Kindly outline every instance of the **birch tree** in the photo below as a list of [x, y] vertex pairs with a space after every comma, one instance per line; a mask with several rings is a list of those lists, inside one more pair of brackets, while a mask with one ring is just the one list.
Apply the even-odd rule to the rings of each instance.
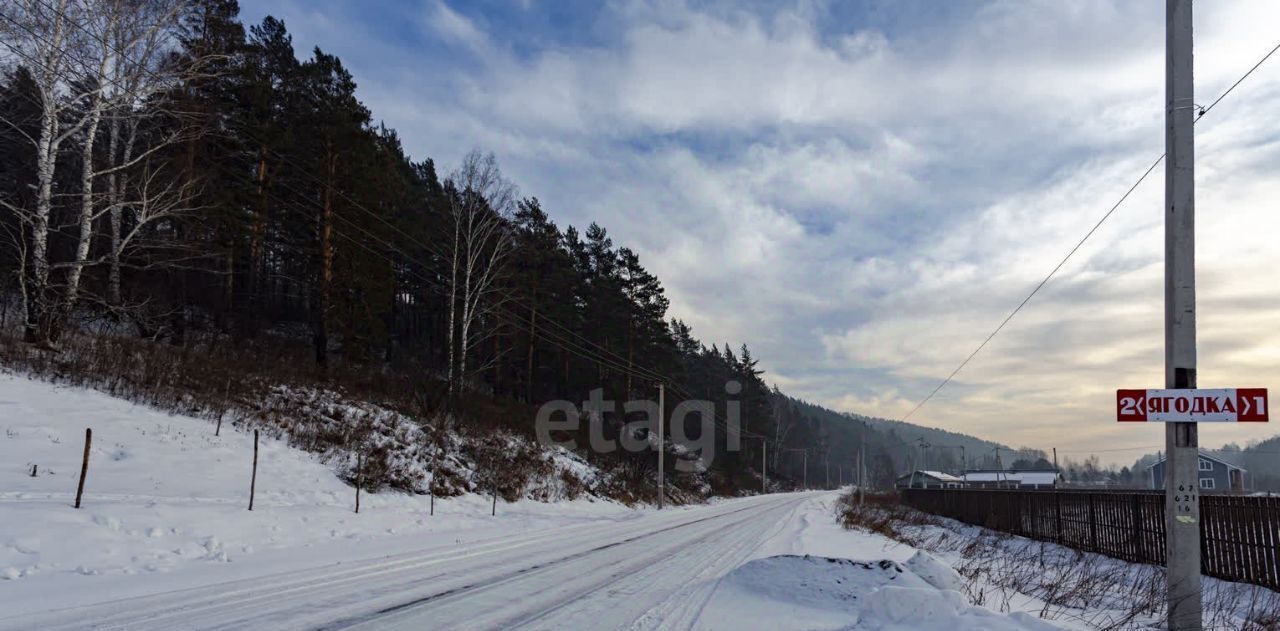
[[448, 334], [448, 380], [450, 401], [456, 395], [460, 384], [468, 380], [468, 358], [471, 350], [494, 331], [490, 316], [505, 302], [498, 284], [506, 259], [514, 246], [509, 219], [516, 197], [515, 187], [503, 177], [493, 155], [471, 151], [447, 182], [451, 189], [449, 212], [451, 228]]
[[22, 288], [25, 337], [30, 342], [48, 344], [48, 329], [53, 303], [50, 281], [48, 243], [58, 157], [63, 143], [71, 139], [92, 121], [91, 115], [76, 113], [76, 105], [88, 99], [96, 99], [102, 87], [100, 83], [76, 83], [70, 79], [77, 66], [77, 59], [87, 48], [87, 38], [74, 21], [84, 19], [85, 5], [67, 0], [17, 0], [0, 12], [0, 35], [15, 64], [25, 67], [31, 78], [40, 106], [38, 135], [33, 136], [25, 132], [17, 121], [3, 119], [4, 123], [32, 145], [37, 176], [35, 196], [30, 205], [19, 205], [7, 200], [0, 201], [30, 233], [26, 256], [28, 261], [20, 278]]
[[[33, 203], [27, 206], [0, 200], [29, 230], [26, 271], [22, 276], [26, 340], [51, 348], [81, 296], [85, 268], [104, 262], [110, 263], [107, 303], [119, 305], [120, 255], [147, 222], [172, 214], [178, 204], [156, 196], [175, 192], [173, 185], [155, 186], [156, 167], [148, 163], [154, 154], [181, 136], [182, 126], [170, 123], [153, 125], [165, 132], [145, 134], [150, 144], [138, 148], [140, 123], [156, 115], [153, 96], [179, 83], [180, 74], [166, 67], [176, 26], [189, 5], [185, 0], [21, 0], [1, 16], [8, 49], [34, 79], [41, 106], [39, 136], [23, 135], [34, 147], [38, 189]], [[71, 214], [75, 245], [66, 261], [51, 261], [47, 242], [54, 227], [49, 220], [55, 206], [58, 159], [66, 149], [64, 143], [73, 146], [79, 165], [78, 191], [63, 195], [78, 197]], [[90, 259], [96, 220], [109, 215], [109, 243], [105, 256]], [[130, 188], [127, 178], [138, 167], [150, 172], [144, 184]], [[106, 121], [108, 144], [105, 160], [98, 140]], [[96, 184], [106, 176], [106, 191], [99, 194]], [[125, 229], [124, 213], [132, 212], [131, 228]], [[50, 274], [61, 271], [58, 283]], [[131, 190], [135, 199], [125, 199]]]
[[112, 79], [119, 64], [118, 54], [113, 45], [114, 33], [120, 30], [124, 17], [120, 4], [109, 2], [95, 5], [85, 4], [82, 13], [82, 22], [71, 25], [85, 34], [85, 44], [80, 61], [83, 67], [83, 82], [94, 88], [84, 99], [83, 126], [79, 150], [81, 167], [80, 190], [80, 207], [77, 220], [78, 234], [73, 259], [65, 264], [66, 273], [62, 291], [48, 324], [42, 332], [42, 341], [53, 343], [58, 336], [62, 323], [72, 310], [78, 298], [80, 283], [92, 238], [95, 200], [93, 183], [95, 174], [95, 147], [104, 109], [108, 107]]
[[[60, 265], [67, 269], [58, 306], [47, 331], [47, 340], [54, 343], [81, 296], [81, 280], [87, 267], [104, 263], [109, 266], [106, 302], [112, 309], [121, 309], [120, 280], [122, 255], [148, 223], [174, 215], [181, 205], [183, 186], [172, 180], [158, 181], [163, 169], [150, 161], [157, 152], [182, 138], [186, 127], [152, 97], [181, 83], [184, 72], [170, 63], [177, 25], [189, 5], [185, 0], [99, 0], [86, 3], [81, 29], [88, 37], [87, 55], [95, 59], [93, 81], [101, 86], [90, 100], [84, 134], [80, 145], [81, 179], [78, 238], [73, 258]], [[91, 260], [89, 256], [96, 222], [105, 214], [108, 218], [108, 245], [105, 255]], [[104, 160], [96, 140], [105, 117], [108, 125], [108, 147]], [[97, 193], [97, 181], [106, 177], [106, 193]], [[130, 186], [129, 177], [140, 170], [138, 186]], [[139, 132], [145, 122], [151, 129]]]
[[[107, 113], [110, 118], [106, 159], [100, 170], [90, 176], [90, 182], [99, 177], [106, 176], [105, 212], [108, 216], [108, 275], [106, 303], [113, 307], [121, 306], [121, 258], [139, 227], [172, 214], [180, 206], [172, 196], [184, 196], [191, 183], [179, 187], [155, 185], [156, 169], [147, 161], [164, 147], [189, 137], [192, 127], [181, 123], [181, 117], [158, 106], [155, 97], [163, 92], [176, 89], [202, 70], [204, 59], [186, 59], [183, 67], [176, 66], [170, 53], [175, 47], [176, 29], [189, 4], [183, 0], [149, 0], [131, 4], [132, 10], [107, 31], [105, 40], [119, 56], [111, 71]], [[159, 133], [144, 133], [143, 124], [165, 118], [167, 129]], [[143, 164], [142, 184], [130, 196], [131, 172]], [[132, 229], [125, 228], [126, 213], [132, 213]]]

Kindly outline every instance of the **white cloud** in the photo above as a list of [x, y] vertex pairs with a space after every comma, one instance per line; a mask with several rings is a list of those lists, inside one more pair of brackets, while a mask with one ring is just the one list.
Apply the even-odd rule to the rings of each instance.
[[478, 53], [485, 52], [488, 48], [487, 36], [469, 19], [453, 10], [442, 0], [438, 0], [428, 5], [427, 25], [438, 34], [448, 40], [456, 42]]

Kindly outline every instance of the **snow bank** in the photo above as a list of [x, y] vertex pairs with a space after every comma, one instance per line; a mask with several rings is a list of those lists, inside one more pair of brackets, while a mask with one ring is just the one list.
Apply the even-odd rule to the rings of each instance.
[[959, 592], [963, 590], [964, 580], [954, 568], [921, 549], [904, 563], [907, 568], [931, 585], [939, 589]]
[[739, 567], [724, 578], [704, 610], [702, 620], [749, 620], [751, 628], [828, 629], [858, 628], [891, 631], [921, 630], [960, 631], [1048, 630], [1060, 628], [1025, 614], [1005, 615], [968, 604], [959, 592], [939, 586], [953, 580], [940, 561], [918, 554], [905, 564], [890, 560], [867, 561], [811, 556], [780, 555], [754, 560]]
[[[958, 629], [1058, 629], [1035, 616], [1036, 607], [1005, 614], [987, 608], [970, 606], [966, 596], [966, 582], [947, 559], [874, 533], [846, 530], [837, 520], [840, 503], [835, 493], [816, 497], [757, 548], [754, 555], [761, 564], [741, 572], [762, 572], [760, 577], [727, 576], [718, 591], [715, 615], [727, 615], [733, 609], [747, 608], [751, 613], [752, 628], [784, 628], [933, 629], [939, 619]], [[788, 586], [764, 591], [752, 585], [777, 582]], [[791, 575], [791, 579], [766, 575], [773, 571]], [[750, 603], [763, 595], [760, 605]]]

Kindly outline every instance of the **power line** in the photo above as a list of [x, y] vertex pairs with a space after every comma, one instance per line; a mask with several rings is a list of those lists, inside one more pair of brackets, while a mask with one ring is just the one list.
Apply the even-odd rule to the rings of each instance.
[[1119, 448], [1100, 449], [1092, 450], [1058, 450], [1058, 454], [1084, 454], [1109, 453], [1146, 450], [1151, 449], [1163, 449], [1161, 445], [1153, 446], [1139, 446]]
[[[430, 267], [418, 259], [406, 253], [389, 242], [376, 236], [365, 228], [336, 212], [333, 217], [342, 221], [362, 234], [367, 240], [371, 240], [387, 249], [382, 251], [371, 248], [363, 242], [342, 231], [336, 226], [330, 226], [336, 235], [347, 240], [386, 261], [394, 267], [399, 262], [387, 255], [387, 251], [397, 254], [410, 263], [415, 263], [425, 269]], [[545, 335], [545, 339], [557, 347], [591, 361], [595, 361], [620, 372], [642, 378], [649, 378], [642, 374], [631, 372], [624, 366], [603, 357], [598, 356], [562, 337], [554, 335]], [[514, 312], [504, 313], [502, 303], [489, 313], [511, 325], [518, 327], [523, 325]], [[406, 267], [404, 271], [420, 281], [442, 290], [448, 290], [440, 281]], [[263, 192], [281, 203], [280, 208], [286, 211], [294, 212], [308, 219], [314, 218], [274, 194]], [[286, 185], [281, 185], [318, 209], [319, 204], [313, 200], [308, 200], [295, 189]]]
[[[582, 354], [580, 350], [574, 352], [579, 355], [627, 375], [653, 381], [666, 383], [676, 393], [688, 399], [694, 398], [686, 390], [671, 381], [669, 377], [623, 357], [544, 314], [542, 324], [551, 326], [561, 331], [561, 335], [549, 335], [545, 329], [542, 333], [543, 337], [551, 337], [553, 342], [568, 342], [579, 349], [585, 349], [590, 356]], [[442, 258], [449, 257], [431, 245], [406, 232], [352, 198], [343, 191], [337, 188], [336, 193], [354, 207], [390, 228], [415, 244]], [[264, 149], [318, 184], [325, 185], [324, 181], [310, 172], [306, 168], [262, 142], [258, 141]], [[727, 432], [736, 431], [741, 437], [767, 439], [766, 436], [740, 429], [731, 431], [726, 421], [717, 416], [712, 419]], [[506, 300], [534, 313], [536, 307], [526, 304], [512, 292], [503, 292]], [[35, 0], [83, 32], [88, 33], [82, 26], [42, 0]], [[333, 215], [372, 238], [366, 229], [340, 215]], [[409, 260], [414, 259], [385, 241], [374, 238], [384, 245]], [[252, 140], [257, 140], [249, 130], [237, 125], [238, 129]], [[566, 334], [579, 341], [574, 343], [564, 339]], [[158, 78], [155, 73], [143, 68], [141, 71]], [[120, 55], [124, 54], [109, 43], [105, 43]], [[21, 27], [34, 37], [39, 37], [36, 33]], [[514, 322], [515, 327], [523, 326], [523, 322]], [[430, 266], [416, 261], [426, 269]], [[107, 78], [109, 82], [116, 83], [113, 78]], [[17, 22], [0, 14], [16, 24]], [[76, 59], [83, 64], [84, 59]], [[555, 344], [564, 348], [562, 343]], [[519, 317], [512, 313], [512, 318]]]
[[1195, 119], [1197, 120], [1202, 117], [1210, 111], [1264, 63], [1278, 50], [1280, 50], [1280, 43], [1278, 43], [1252, 67], [1209, 105], [1200, 111]]
[[[564, 334], [551, 334], [544, 329], [541, 336], [562, 349], [626, 375], [669, 384], [672, 390], [688, 399], [693, 398], [686, 390], [670, 381], [669, 377], [624, 358], [564, 325], [544, 315], [542, 324], [553, 326]], [[353, 207], [363, 212], [436, 256], [448, 258], [437, 249], [407, 232], [352, 198], [344, 191], [336, 188], [335, 192]], [[375, 236], [362, 226], [335, 212], [335, 217], [408, 261], [421, 265], [426, 270], [430, 267], [386, 241]], [[536, 308], [526, 304], [511, 292], [504, 292], [506, 300], [498, 305], [492, 313], [497, 317], [504, 317], [508, 323], [518, 328], [524, 325], [513, 311], [508, 315], [499, 312], [508, 301], [531, 311]], [[325, 182], [296, 162], [264, 143], [260, 143], [265, 150], [320, 185]], [[768, 439], [764, 435], [742, 429], [733, 429], [713, 411], [713, 422], [727, 433], [736, 433], [739, 437]], [[338, 235], [386, 260], [394, 266], [397, 262], [331, 226]], [[35, 0], [77, 29], [89, 33], [83, 26], [42, 0]], [[58, 48], [11, 17], [0, 13], [3, 18], [54, 48]], [[275, 198], [284, 210], [303, 212], [265, 190], [266, 195]], [[413, 276], [424, 282], [440, 286], [439, 281], [408, 270]], [[31, 63], [38, 63], [11, 45], [5, 44], [11, 51]], [[286, 186], [303, 200], [319, 207], [318, 203]], [[251, 132], [239, 125], [234, 125], [251, 140], [256, 140]], [[162, 78], [154, 72], [144, 68], [138, 70], [155, 78]], [[109, 42], [103, 43], [121, 56], [125, 54]], [[112, 77], [103, 77], [104, 81], [120, 87], [118, 81]], [[565, 338], [564, 333], [577, 339], [577, 343]], [[75, 56], [80, 65], [86, 65], [83, 59]], [[65, 55], [72, 57], [64, 48], [58, 50]], [[59, 73], [60, 78], [69, 81], [67, 77]]]
[[[936, 387], [902, 418], [904, 422], [928, 402], [962, 370], [1060, 270], [1065, 264], [1096, 232], [1129, 197], [1133, 192], [1150, 174], [1167, 155], [1163, 152], [1106, 212], [1059, 262], [977, 347]], [[1196, 118], [1196, 122], [1217, 105], [1280, 48], [1279, 42], [1252, 67], [1207, 107], [1201, 110]]]
[[[1087, 454], [1110, 453], [1133, 451], [1155, 450], [1160, 451], [1165, 449], [1166, 445], [1150, 445], [1146, 446], [1139, 446], [1120, 448], [1101, 449], [1091, 450], [1058, 450], [1058, 454]], [[1201, 446], [1200, 450], [1212, 454], [1219, 454], [1226, 453], [1246, 455], [1252, 454], [1278, 455], [1280, 451], [1252, 449], [1245, 447], [1237, 451], [1220, 448], [1215, 449]]]
[[[550, 334], [544, 331], [543, 338], [559, 348], [588, 360], [596, 362], [627, 375], [644, 379], [653, 379], [657, 372], [647, 373], [635, 371], [608, 358], [594, 353], [558, 335]], [[336, 213], [332, 216], [346, 223], [367, 237], [410, 262], [416, 263], [424, 268], [430, 267], [387, 242], [375, 236], [366, 229], [348, 218]], [[331, 226], [337, 236], [343, 238], [375, 255], [380, 257], [395, 266], [397, 262], [382, 252], [369, 247], [364, 243], [338, 230], [335, 226]], [[298, 213], [308, 219], [313, 219], [302, 210], [267, 190], [262, 193], [280, 204], [278, 208], [286, 211]], [[313, 205], [316, 209], [320, 208], [319, 203], [306, 197], [295, 188], [277, 183], [298, 197], [298, 202]], [[448, 289], [441, 285], [439, 281], [415, 272], [411, 269], [405, 270], [419, 280], [442, 289]], [[506, 319], [507, 323], [518, 327], [523, 324], [513, 312], [508, 316], [496, 310], [491, 313], [497, 317]], [[295, 161], [288, 161], [289, 164], [317, 182], [322, 182]], [[13, 53], [31, 63], [38, 63], [22, 52], [6, 44]], [[396, 227], [367, 209], [357, 204], [358, 208], [394, 228]], [[34, 37], [40, 37], [1, 12], [0, 16], [26, 30]], [[58, 76], [64, 80], [69, 80], [59, 72]], [[416, 241], [421, 245], [430, 249], [424, 242]], [[226, 166], [216, 165], [225, 172]], [[244, 160], [234, 156], [228, 156], [232, 159]], [[108, 82], [115, 83], [114, 79], [107, 79]], [[300, 252], [295, 248], [289, 247], [295, 251]], [[281, 242], [278, 246], [285, 247]], [[356, 203], [348, 198], [351, 203]]]
[[1006, 317], [960, 365], [955, 368], [935, 389], [902, 418], [903, 422], [908, 419], [946, 385], [980, 352], [1049, 281], [1118, 208], [1149, 175], [1164, 158], [1166, 154], [1161, 154], [1122, 196], [1094, 225], [1058, 263], [1050, 272]]
[[[582, 344], [578, 344], [579, 348], [594, 347], [596, 355], [584, 357], [630, 376], [653, 381], [668, 381], [667, 377], [656, 371], [637, 365], [633, 361], [627, 360], [567, 327], [544, 315], [542, 324], [552, 326], [580, 340]], [[345, 191], [338, 189], [333, 191], [354, 207], [370, 216], [436, 256], [447, 257], [437, 249], [408, 233], [350, 197]], [[299, 172], [317, 183], [324, 184], [323, 180], [311, 173], [304, 167], [264, 143], [260, 143], [266, 151], [276, 156], [284, 163], [294, 167]], [[41, 4], [61, 17], [77, 29], [89, 33], [82, 26], [42, 0], [36, 0]], [[26, 31], [33, 37], [39, 38], [52, 47], [57, 48], [9, 16], [0, 13], [0, 16]], [[536, 308], [523, 303], [511, 292], [503, 292], [507, 300], [532, 311]], [[335, 214], [335, 217], [349, 223], [358, 230], [368, 235], [368, 231], [343, 216]], [[37, 63], [11, 45], [5, 44], [12, 52], [32, 63]], [[257, 140], [249, 130], [237, 125], [238, 129], [252, 140]], [[407, 258], [407, 254], [380, 240], [387, 247]], [[154, 72], [144, 69], [138, 69], [154, 78], [159, 78]], [[560, 336], [550, 336], [543, 330], [542, 337], [553, 337], [562, 341], [566, 338]], [[113, 78], [104, 78], [104, 80], [119, 87], [119, 83]], [[105, 43], [119, 54], [124, 54], [110, 44]], [[85, 64], [83, 58], [75, 57], [76, 61]], [[59, 73], [60, 79], [70, 80], [65, 76]], [[613, 361], [606, 359], [606, 355], [614, 357]], [[59, 51], [67, 54], [66, 50]]]
[[[687, 399], [695, 399], [688, 391], [657, 372], [637, 372], [628, 366], [593, 352], [589, 349], [559, 334], [549, 334], [545, 330], [543, 336], [555, 346], [590, 361], [594, 361], [623, 374], [644, 379], [653, 379], [664, 383], [677, 394]], [[405, 252], [389, 242], [374, 235], [365, 228], [336, 212], [333, 217], [342, 221], [388, 250], [401, 256], [406, 261], [428, 268], [427, 264]], [[735, 433], [744, 438], [769, 439], [765, 435], [739, 428], [729, 428], [727, 420], [712, 410], [712, 422], [728, 434]], [[524, 324], [514, 312], [502, 313], [505, 304], [499, 304], [492, 313], [496, 317], [503, 319], [510, 325], [518, 328]], [[377, 251], [343, 233], [334, 226], [333, 231], [338, 235], [395, 265], [395, 261], [382, 252]], [[407, 269], [415, 278], [442, 289], [446, 289], [439, 280], [430, 278]], [[319, 203], [308, 199], [291, 186], [281, 183], [283, 188], [299, 196], [302, 200], [320, 208]], [[263, 192], [280, 202], [283, 210], [302, 213], [300, 209], [290, 207], [286, 201], [271, 193]]]

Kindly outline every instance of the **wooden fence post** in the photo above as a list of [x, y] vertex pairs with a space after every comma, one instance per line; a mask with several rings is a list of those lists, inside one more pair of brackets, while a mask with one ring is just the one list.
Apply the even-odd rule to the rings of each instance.
[[1056, 537], [1055, 542], [1061, 544], [1063, 543], [1062, 521], [1061, 512], [1061, 492], [1055, 489], [1053, 492], [1054, 496], [1055, 512], [1055, 525]]
[[74, 506], [77, 510], [81, 507], [81, 503], [87, 472], [89, 461], [92, 433], [91, 428], [86, 428], [85, 441], [82, 464]]
[[1135, 492], [1132, 496], [1132, 524], [1133, 552], [1134, 556], [1133, 560], [1141, 562], [1146, 560], [1144, 540], [1142, 533], [1140, 498]]
[[1098, 552], [1098, 542], [1097, 521], [1096, 516], [1094, 494], [1091, 492], [1087, 493], [1090, 537], [1090, 551]]
[[258, 460], [259, 438], [259, 431], [254, 429], [254, 450], [251, 483], [250, 496], [248, 510], [253, 511], [254, 498], [256, 487], [256, 472]]
[[215, 437], [219, 436], [223, 418], [229, 406], [229, 389], [231, 381], [231, 377], [228, 377], [224, 390], [224, 395], [223, 406], [220, 412], [215, 431]]
[[360, 493], [362, 482], [362, 452], [357, 452], [357, 473], [355, 495], [355, 513], [358, 514], [360, 510]]
[[1024, 525], [1024, 521], [1026, 517], [1025, 497], [1020, 493], [1012, 496], [1014, 500], [1014, 526], [1012, 529], [1013, 534], [1022, 536], [1026, 534]]

